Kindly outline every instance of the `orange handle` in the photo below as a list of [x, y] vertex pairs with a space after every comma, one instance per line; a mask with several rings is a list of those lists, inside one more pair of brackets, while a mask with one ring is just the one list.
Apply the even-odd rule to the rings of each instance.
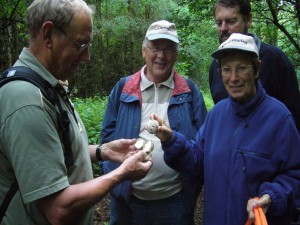
[[[254, 224], [257, 225], [268, 225], [265, 215], [261, 207], [259, 207], [252, 209], [254, 210], [255, 218]], [[245, 225], [252, 225], [252, 221], [249, 219], [248, 219]]]

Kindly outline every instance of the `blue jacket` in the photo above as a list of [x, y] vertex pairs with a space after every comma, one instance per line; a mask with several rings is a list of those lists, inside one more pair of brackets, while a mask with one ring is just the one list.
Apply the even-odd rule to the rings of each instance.
[[[141, 102], [142, 102], [140, 89], [141, 71], [140, 71], [135, 74], [126, 78], [126, 82], [122, 90], [121, 96], [119, 90], [120, 82], [117, 83], [110, 94], [104, 119], [102, 124], [101, 139], [101, 143], [105, 143], [120, 138], [138, 138], [140, 129], [141, 117]], [[202, 94], [194, 83], [190, 81], [191, 87], [193, 90], [191, 91], [186, 79], [181, 76], [175, 71], [174, 76], [174, 88], [168, 109], [168, 116], [171, 127], [175, 130], [184, 133], [189, 140], [195, 139], [198, 130], [203, 123], [205, 119], [207, 112]], [[127, 198], [130, 193], [130, 181], [125, 181], [114, 188], [111, 192], [112, 195], [117, 198], [123, 198], [124, 200], [128, 200]], [[120, 165], [109, 161], [105, 161], [103, 164], [103, 169], [104, 173], [108, 173]]]
[[245, 105], [241, 105], [228, 98], [219, 102], [209, 113], [204, 124], [197, 134], [196, 143], [188, 142], [181, 133], [175, 132], [173, 138], [168, 142], [162, 143], [166, 163], [174, 169], [197, 177], [204, 174], [205, 199], [204, 208], [204, 225], [240, 225], [245, 224], [248, 216], [246, 210], [247, 201], [251, 198], [267, 194], [271, 196], [272, 203], [266, 215], [269, 225], [285, 225], [289, 224], [291, 210], [295, 207], [296, 198], [299, 197], [300, 187], [300, 137], [298, 133], [291, 114], [283, 104], [265, 93], [260, 84], [255, 98]]
[[[284, 103], [293, 115], [296, 122], [296, 125], [300, 133], [300, 96], [298, 83], [296, 73], [294, 68], [292, 64], [285, 54], [278, 47], [266, 44], [261, 42], [256, 35], [252, 35], [259, 49], [259, 57], [261, 61], [261, 64], [259, 77], [263, 87], [269, 95]], [[211, 94], [213, 99], [214, 103], [216, 103], [223, 99], [228, 97], [228, 94], [223, 84], [222, 78], [220, 73], [216, 70], [220, 67], [217, 61], [214, 59], [210, 67], [209, 76], [209, 82]]]

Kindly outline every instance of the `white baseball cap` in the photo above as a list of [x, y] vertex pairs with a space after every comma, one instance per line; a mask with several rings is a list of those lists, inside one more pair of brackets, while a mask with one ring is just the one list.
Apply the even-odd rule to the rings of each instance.
[[219, 46], [218, 50], [215, 51], [210, 55], [214, 58], [218, 59], [223, 56], [222, 55], [222, 54], [229, 51], [236, 50], [253, 53], [257, 55], [259, 57], [257, 45], [256, 45], [254, 40], [251, 36], [238, 33], [232, 33], [229, 38]]
[[179, 43], [179, 39], [177, 33], [176, 28], [174, 23], [171, 23], [165, 20], [161, 20], [151, 24], [146, 33], [146, 38], [149, 40], [163, 39], [167, 39], [172, 41], [176, 43]]

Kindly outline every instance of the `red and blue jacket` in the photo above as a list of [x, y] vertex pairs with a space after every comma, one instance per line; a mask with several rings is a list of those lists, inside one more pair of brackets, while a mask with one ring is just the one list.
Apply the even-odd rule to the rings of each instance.
[[[102, 125], [101, 136], [101, 143], [105, 143], [120, 138], [138, 138], [140, 130], [142, 102], [140, 86], [141, 76], [141, 69], [140, 71], [130, 76], [126, 77], [126, 81], [120, 93], [120, 81], [116, 84], [109, 96], [107, 108]], [[204, 100], [202, 95], [196, 84], [186, 79], [174, 71], [174, 87], [168, 108], [168, 117], [170, 125], [173, 129], [186, 135], [187, 140], [195, 140], [197, 131], [204, 122], [207, 112]], [[111, 195], [116, 198], [120, 198], [127, 201], [130, 194], [130, 181], [126, 181], [116, 186], [111, 192]], [[103, 164], [103, 169], [104, 173], [108, 173], [120, 165], [107, 160]]]

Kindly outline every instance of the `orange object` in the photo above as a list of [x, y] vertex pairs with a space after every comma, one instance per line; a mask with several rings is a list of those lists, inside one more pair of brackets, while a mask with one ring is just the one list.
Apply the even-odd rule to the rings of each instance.
[[[265, 215], [261, 207], [258, 207], [253, 209], [254, 210], [255, 218], [254, 225], [268, 225]], [[248, 219], [245, 225], [252, 225], [253, 221], [249, 219]], [[257, 196], [256, 199], [258, 199]]]

